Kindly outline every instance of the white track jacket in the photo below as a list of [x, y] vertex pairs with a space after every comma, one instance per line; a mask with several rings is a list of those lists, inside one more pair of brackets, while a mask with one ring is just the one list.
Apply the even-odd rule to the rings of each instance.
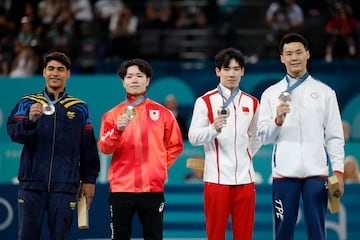
[[260, 107], [258, 123], [258, 135], [263, 144], [273, 144], [272, 169], [272, 175], [276, 178], [287, 177], [302, 178], [314, 176], [327, 176], [329, 172], [329, 159], [331, 163], [332, 170], [342, 172], [344, 167], [344, 142], [342, 124], [335, 92], [330, 87], [319, 81], [309, 76], [304, 82], [292, 91], [292, 99], [290, 103], [290, 113], [288, 113], [282, 126], [275, 125], [276, 109], [279, 103], [278, 95], [287, 89], [286, 77], [263, 92], [260, 102]]
[[[258, 113], [258, 100], [252, 96], [242, 91], [238, 93], [228, 107], [230, 110], [230, 116], [228, 117], [226, 126], [222, 128], [221, 134], [216, 131], [212, 124], [217, 114], [218, 108], [223, 105], [223, 101], [218, 89], [213, 89], [197, 99], [194, 106], [192, 119], [189, 130], [189, 140], [192, 145], [204, 145], [205, 155], [204, 180], [206, 182], [228, 185], [234, 185], [247, 184], [255, 181], [255, 177], [252, 158], [261, 146], [260, 142], [256, 135], [256, 124]], [[226, 99], [231, 95], [230, 91], [222, 86], [222, 92]]]

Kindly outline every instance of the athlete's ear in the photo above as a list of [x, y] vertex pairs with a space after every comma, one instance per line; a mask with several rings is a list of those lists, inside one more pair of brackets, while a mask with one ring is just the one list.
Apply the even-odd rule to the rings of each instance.
[[217, 66], [215, 69], [216, 76], [220, 77], [220, 73], [221, 69], [220, 70]]

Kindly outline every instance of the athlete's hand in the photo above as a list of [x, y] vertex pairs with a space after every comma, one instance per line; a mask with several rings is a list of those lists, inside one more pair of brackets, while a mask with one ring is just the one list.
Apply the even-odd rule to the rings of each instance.
[[290, 107], [289, 103], [280, 103], [277, 108], [277, 115], [275, 120], [277, 124], [282, 125], [285, 120], [286, 116], [290, 111]]
[[336, 191], [335, 191], [333, 195], [337, 198], [339, 198], [343, 195], [344, 191], [344, 187], [343, 174], [338, 172], [334, 172], [334, 175], [336, 175], [338, 179], [339, 187], [340, 188]]
[[36, 103], [32, 105], [31, 105], [29, 113], [29, 118], [32, 122], [36, 122], [41, 116], [43, 113], [43, 107], [40, 103]]
[[226, 125], [227, 116], [225, 115], [218, 115], [214, 120], [213, 126], [217, 132], [221, 132], [222, 128]]
[[85, 183], [81, 183], [79, 190], [78, 197], [78, 198], [82, 198], [80, 197], [85, 196], [87, 205], [87, 209], [91, 209], [90, 208], [95, 192], [95, 184]]
[[126, 114], [124, 114], [120, 116], [119, 117], [116, 122], [117, 128], [119, 131], [123, 131], [130, 122], [131, 118]]

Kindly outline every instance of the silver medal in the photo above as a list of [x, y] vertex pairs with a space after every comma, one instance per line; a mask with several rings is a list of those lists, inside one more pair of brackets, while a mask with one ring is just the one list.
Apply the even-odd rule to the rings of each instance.
[[226, 115], [224, 116], [229, 117], [230, 113], [230, 111], [227, 107], [223, 106], [222, 106], [218, 108], [217, 113], [219, 115]]
[[43, 113], [46, 115], [51, 115], [55, 113], [55, 106], [51, 104], [46, 103], [44, 104], [43, 105]]
[[279, 100], [283, 103], [290, 103], [291, 101], [291, 95], [290, 93], [285, 91], [286, 92], [282, 92], [279, 97]]

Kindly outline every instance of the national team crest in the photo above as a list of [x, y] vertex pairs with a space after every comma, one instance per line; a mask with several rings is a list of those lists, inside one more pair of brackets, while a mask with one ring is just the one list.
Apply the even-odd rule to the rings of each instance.
[[158, 110], [149, 110], [149, 115], [152, 120], [156, 121], [158, 120], [160, 115], [160, 111]]

